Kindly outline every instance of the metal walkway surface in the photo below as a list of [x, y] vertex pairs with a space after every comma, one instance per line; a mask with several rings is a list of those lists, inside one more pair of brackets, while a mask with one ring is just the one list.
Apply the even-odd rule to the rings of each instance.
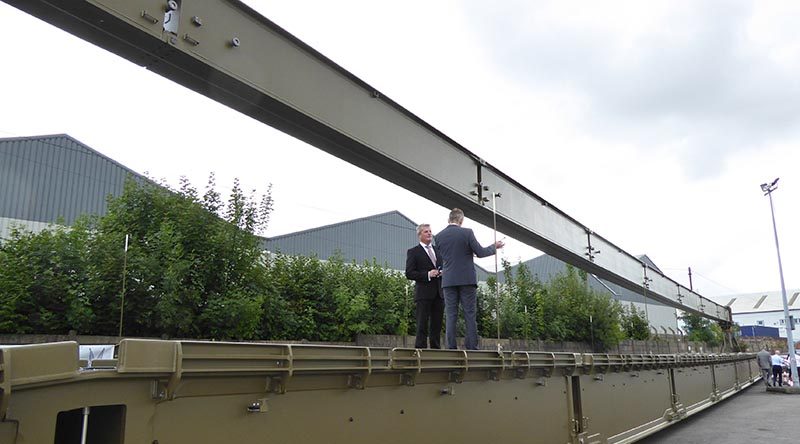
[[684, 420], [641, 441], [642, 444], [664, 444], [668, 443], [707, 444], [721, 443], [732, 444], [768, 443], [772, 444], [785, 443], [796, 443], [798, 434], [796, 424], [797, 413], [800, 406], [800, 396], [778, 393], [766, 393], [764, 383], [760, 381], [735, 396], [731, 397], [715, 406]]

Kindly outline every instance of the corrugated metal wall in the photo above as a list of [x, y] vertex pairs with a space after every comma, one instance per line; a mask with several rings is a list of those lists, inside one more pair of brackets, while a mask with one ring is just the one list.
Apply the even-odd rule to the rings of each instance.
[[121, 193], [125, 179], [130, 174], [141, 181], [143, 177], [70, 137], [62, 134], [58, 135], [0, 139], [0, 219], [5, 220], [5, 226], [0, 227], [0, 236], [6, 237], [10, 220], [30, 222], [31, 228], [61, 220], [68, 225], [74, 222], [77, 217], [83, 214], [104, 214], [107, 209], [106, 197], [110, 194], [117, 195]]
[[398, 211], [385, 213], [312, 229], [275, 237], [268, 239], [265, 244], [266, 248], [272, 252], [293, 255], [316, 256], [321, 259], [328, 259], [339, 252], [347, 262], [354, 260], [359, 264], [376, 259], [380, 265], [386, 264], [390, 269], [405, 270], [406, 251], [417, 243], [416, 224]]

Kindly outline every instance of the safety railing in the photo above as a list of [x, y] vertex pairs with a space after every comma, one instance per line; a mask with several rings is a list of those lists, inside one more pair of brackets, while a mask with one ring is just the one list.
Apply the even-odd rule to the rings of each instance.
[[[434, 432], [438, 421], [450, 424], [442, 405], [465, 414], [466, 440], [486, 441], [485, 432], [476, 428], [487, 418], [511, 422], [496, 439], [513, 441], [538, 432], [525, 424], [535, 414], [559, 426], [541, 436], [540, 442], [633, 442], [730, 396], [753, 383], [760, 376], [752, 354], [681, 355], [629, 354], [582, 354], [561, 352], [433, 350], [408, 348], [377, 348], [314, 345], [140, 340], [121, 340], [114, 360], [93, 361], [91, 367], [79, 360], [77, 344], [71, 342], [0, 348], [0, 437], [13, 444], [9, 436], [43, 436], [43, 442], [51, 442], [58, 416], [101, 401], [110, 406], [108, 411], [126, 423], [119, 430], [131, 442], [171, 436], [174, 427], [202, 439], [217, 435], [203, 424], [184, 425], [179, 419], [196, 409], [211, 409], [232, 425], [241, 420], [230, 410], [230, 401], [239, 399], [245, 413], [269, 413], [290, 422], [310, 409], [319, 415], [319, 429], [308, 434], [319, 437], [299, 442], [335, 442], [372, 442], [372, 429], [341, 435], [336, 420], [340, 410], [358, 412], [377, 426], [393, 430], [397, 419], [387, 412], [409, 412], [427, 408], [436, 420], [418, 420], [411, 435], [425, 436], [424, 431]], [[167, 421], [161, 429], [148, 426], [137, 419], [149, 416]], [[319, 409], [330, 399], [336, 399], [337, 409]], [[273, 434], [276, 424], [269, 423]]]

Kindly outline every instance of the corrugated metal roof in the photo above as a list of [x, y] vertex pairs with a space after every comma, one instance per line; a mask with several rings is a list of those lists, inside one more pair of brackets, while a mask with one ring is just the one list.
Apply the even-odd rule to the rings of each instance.
[[416, 224], [397, 210], [374, 215], [265, 239], [265, 248], [273, 252], [294, 255], [315, 256], [321, 259], [327, 259], [339, 254], [347, 261], [355, 261], [359, 263], [375, 260], [381, 265], [385, 265], [393, 269], [404, 270], [406, 250], [417, 242]]
[[77, 217], [83, 214], [104, 214], [107, 210], [107, 195], [120, 195], [127, 176], [131, 175], [138, 180], [145, 180], [143, 176], [107, 157], [66, 134], [10, 138], [0, 138], [0, 217], [36, 222], [53, 223], [61, 220], [68, 225], [74, 222]]
[[[717, 296], [709, 298], [721, 304], [721, 301], [731, 300], [729, 305], [733, 314], [742, 313], [751, 313], [764, 312], [783, 311], [783, 306], [782, 295], [780, 291], [773, 291], [769, 292], [762, 292], [742, 294]], [[787, 297], [791, 297], [789, 305], [791, 307], [797, 303], [797, 295], [800, 294], [800, 289], [787, 289]]]
[[642, 262], [646, 263], [648, 267], [662, 274], [664, 274], [654, 262], [646, 255], [641, 255], [636, 257]]

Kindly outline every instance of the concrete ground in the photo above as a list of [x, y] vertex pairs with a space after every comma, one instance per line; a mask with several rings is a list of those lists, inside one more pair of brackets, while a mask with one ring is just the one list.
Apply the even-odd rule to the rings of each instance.
[[659, 432], [639, 442], [646, 444], [682, 443], [693, 444], [718, 443], [734, 444], [766, 443], [770, 444], [789, 443], [798, 443], [800, 439], [800, 428], [797, 421], [800, 416], [800, 395], [768, 392], [763, 382], [759, 381], [742, 392]]

